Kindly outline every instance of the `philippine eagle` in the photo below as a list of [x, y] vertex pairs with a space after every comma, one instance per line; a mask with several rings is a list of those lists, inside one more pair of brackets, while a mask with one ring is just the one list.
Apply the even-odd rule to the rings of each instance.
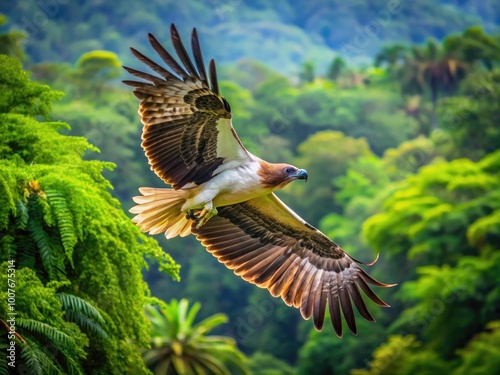
[[123, 81], [134, 88], [133, 93], [140, 101], [139, 112], [143, 126], [142, 145], [152, 170], [171, 188], [139, 188], [141, 196], [133, 197], [136, 206], [129, 211], [137, 215], [132, 219], [143, 231], [152, 234], [164, 233], [167, 238], [192, 234], [221, 262], [245, 280], [268, 290], [275, 297], [280, 296], [286, 304], [299, 308], [304, 320], [312, 316], [316, 330], [322, 330], [327, 304], [336, 334], [342, 336], [341, 310], [351, 331], [357, 334], [352, 302], [362, 316], [370, 321], [374, 321], [362, 298], [361, 291], [380, 306], [389, 306], [372, 291], [368, 284], [383, 287], [393, 286], [376, 281], [358, 266], [360, 262], [352, 258], [324, 234], [303, 220], [280, 200], [274, 193], [296, 179], [307, 180], [307, 171], [286, 163], [270, 163], [250, 153], [242, 144], [232, 125], [232, 113], [230, 105], [220, 93], [214, 60], [210, 60], [208, 74], [205, 68], [196, 29], [192, 30], [191, 45], [194, 63], [188, 54], [174, 25], [171, 25], [171, 39], [180, 63], [149, 33], [149, 42], [165, 64], [166, 68], [131, 47], [133, 55], [158, 75], [153, 75], [127, 67], [127, 72], [145, 81]]

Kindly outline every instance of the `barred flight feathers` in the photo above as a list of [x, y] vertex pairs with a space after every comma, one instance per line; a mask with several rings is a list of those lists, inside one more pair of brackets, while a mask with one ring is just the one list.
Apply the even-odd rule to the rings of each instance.
[[357, 334], [352, 302], [363, 317], [370, 321], [374, 321], [361, 295], [362, 290], [367, 297], [380, 306], [388, 307], [372, 290], [369, 284], [381, 287], [389, 287], [393, 285], [379, 283], [360, 268], [357, 261], [344, 252], [341, 248], [322, 233], [302, 220], [273, 194], [238, 204], [219, 208], [218, 215], [209, 220], [205, 225], [198, 229], [193, 226], [191, 230], [208, 250], [230, 269], [247, 281], [269, 290], [273, 296], [282, 298], [287, 305], [297, 307], [306, 320], [312, 316], [315, 328], [320, 331], [323, 327], [326, 307], [328, 305], [333, 326], [338, 336], [342, 337], [341, 310], [351, 331]]
[[149, 40], [151, 45], [167, 67], [162, 66], [140, 52], [132, 48], [132, 52], [136, 58], [150, 68], [157, 76], [128, 67], [124, 67], [130, 74], [148, 82], [127, 80], [123, 83], [133, 87], [135, 96], [141, 100], [139, 111], [143, 125], [142, 145], [152, 170], [161, 178], [176, 189], [192, 185], [200, 185], [209, 180], [217, 173], [223, 171], [228, 162], [232, 166], [245, 163], [253, 157], [243, 146], [233, 128], [231, 121], [232, 115], [225, 99], [220, 95], [215, 63], [212, 59], [209, 65], [210, 76], [208, 81], [196, 30], [193, 30], [191, 41], [195, 64], [191, 60], [173, 24], [171, 30], [172, 43], [180, 61], [180, 63], [163, 47], [153, 35], [149, 34]]

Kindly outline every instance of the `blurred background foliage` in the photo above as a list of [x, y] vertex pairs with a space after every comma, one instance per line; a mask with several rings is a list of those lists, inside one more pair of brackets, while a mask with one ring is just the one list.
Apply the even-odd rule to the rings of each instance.
[[[32, 351], [24, 350], [22, 360], [79, 374], [95, 366], [95, 373], [143, 373], [181, 373], [185, 359], [178, 339], [202, 330], [187, 347], [210, 365], [201, 365], [208, 373], [297, 374], [498, 374], [500, 337], [500, 8], [498, 1], [386, 1], [227, 0], [123, 2], [38, 0], [0, 4], [0, 52], [13, 58], [1, 61], [0, 82], [2, 203], [0, 213], [1, 261], [13, 256], [18, 258], [20, 306], [25, 306], [27, 320], [18, 328]], [[116, 222], [127, 223], [119, 205], [127, 211], [139, 186], [164, 186], [150, 170], [140, 146], [141, 127], [137, 113], [137, 101], [119, 81], [126, 77], [119, 65], [140, 66], [128, 51], [129, 45], [150, 53], [145, 34], [152, 32], [169, 46], [167, 31], [173, 21], [187, 40], [191, 27], [197, 26], [206, 58], [216, 58], [223, 93], [233, 107], [235, 128], [249, 149], [271, 161], [288, 161], [310, 172], [308, 184], [292, 184], [279, 194], [291, 207], [361, 261], [381, 255], [372, 272], [375, 277], [399, 286], [380, 293], [393, 307], [384, 310], [372, 308], [378, 323], [359, 321], [359, 335], [338, 339], [329, 326], [319, 333], [294, 310], [231, 274], [192, 238], [167, 240], [157, 235], [158, 244], [181, 265], [180, 282], [174, 280], [178, 267], [147, 237], [140, 235], [130, 223], [118, 228]], [[37, 294], [53, 302], [50, 309], [38, 312], [27, 300]], [[113, 283], [97, 276], [91, 285], [82, 282], [100, 267], [109, 270]], [[136, 298], [127, 320], [113, 301], [126, 305]], [[119, 274], [127, 270], [133, 273], [126, 284], [131, 289], [120, 289]], [[106, 262], [118, 254], [123, 258], [112, 271]], [[155, 257], [162, 267], [152, 261], [146, 272], [142, 256]], [[160, 306], [146, 315], [139, 312], [150, 302]], [[211, 330], [218, 340], [207, 346], [204, 335]], [[36, 82], [32, 82], [14, 61], [19, 59]], [[142, 352], [147, 365], [132, 366]], [[191, 314], [183, 331], [177, 324]], [[72, 334], [72, 341], [63, 345], [65, 334]], [[104, 352], [107, 360], [101, 363], [95, 359]], [[89, 206], [96, 212], [84, 214], [83, 207]], [[49, 342], [59, 355], [43, 346]], [[70, 124], [51, 123], [48, 118]]]

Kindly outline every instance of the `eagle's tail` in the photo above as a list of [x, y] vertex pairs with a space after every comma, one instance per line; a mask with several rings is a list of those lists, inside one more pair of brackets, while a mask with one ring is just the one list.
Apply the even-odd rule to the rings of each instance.
[[187, 192], [184, 190], [177, 190], [166, 188], [148, 188], [144, 187], [139, 189], [142, 196], [133, 197], [134, 202], [138, 204], [129, 210], [131, 213], [138, 214], [131, 220], [139, 226], [142, 232], [148, 232], [153, 235], [165, 232], [165, 237], [168, 239], [178, 236], [185, 237], [191, 233], [191, 223], [184, 212], [181, 209], [187, 198]]

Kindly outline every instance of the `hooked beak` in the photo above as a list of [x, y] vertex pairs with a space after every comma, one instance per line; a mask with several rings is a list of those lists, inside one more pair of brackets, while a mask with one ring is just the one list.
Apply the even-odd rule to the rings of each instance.
[[298, 169], [296, 175], [295, 174], [296, 179], [302, 179], [306, 181], [304, 182], [307, 182], [308, 176], [307, 171], [303, 169]]

